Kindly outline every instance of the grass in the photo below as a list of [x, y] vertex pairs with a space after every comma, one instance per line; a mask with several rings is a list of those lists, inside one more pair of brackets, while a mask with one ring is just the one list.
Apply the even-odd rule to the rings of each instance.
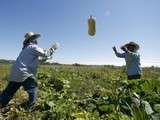
[[[147, 114], [143, 107], [136, 109], [132, 105], [132, 97], [133, 93], [137, 93], [140, 97], [139, 101], [148, 101], [152, 109], [155, 104], [159, 104], [160, 100], [159, 96], [160, 94], [160, 69], [152, 67], [153, 68], [144, 68], [143, 73], [142, 79], [138, 80], [128, 81], [124, 71], [125, 71], [124, 67], [104, 66], [83, 66], [75, 65], [77, 66], [65, 65], [55, 65], [51, 66], [47, 65], [40, 65], [37, 76], [37, 80], [39, 88], [38, 96], [37, 109], [31, 112], [28, 111], [17, 105], [23, 102], [27, 99], [27, 94], [21, 88], [17, 93], [9, 104], [10, 110], [4, 114], [1, 115], [3, 119], [9, 118], [8, 119], [36, 120], [40, 119], [44, 120], [48, 119], [49, 120], [144, 120], [144, 118], [150, 118], [153, 116]], [[0, 81], [1, 91], [6, 86], [9, 73], [10, 65], [2, 64], [0, 67]], [[153, 109], [154, 110], [154, 114], [158, 114], [158, 112]]]

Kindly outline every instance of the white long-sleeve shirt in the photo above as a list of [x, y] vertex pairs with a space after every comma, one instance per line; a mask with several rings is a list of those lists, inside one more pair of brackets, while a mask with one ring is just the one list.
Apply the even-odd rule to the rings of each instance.
[[25, 80], [29, 77], [33, 77], [35, 76], [37, 72], [38, 62], [39, 60], [38, 59], [40, 56], [43, 57], [47, 58], [48, 57], [52, 54], [51, 53], [50, 51], [46, 51], [39, 47], [35, 44], [30, 44], [25, 48], [23, 49], [16, 60], [16, 61], [13, 65], [11, 69], [9, 81], [19, 82], [23, 82]]
[[138, 52], [132, 52], [128, 51], [124, 53], [115, 52], [116, 56], [121, 58], [125, 58], [126, 64], [126, 71], [128, 76], [133, 75], [140, 75], [142, 72], [140, 61], [140, 56]]

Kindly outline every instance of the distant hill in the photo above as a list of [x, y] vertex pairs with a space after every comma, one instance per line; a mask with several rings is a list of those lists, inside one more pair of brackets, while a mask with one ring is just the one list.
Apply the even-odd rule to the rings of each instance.
[[[56, 65], [71, 66], [79, 66], [83, 67], [81, 66], [88, 67], [86, 66], [91, 67], [100, 67], [104, 66], [102, 67], [115, 68], [124, 67], [126, 66], [121, 66], [109, 65], [105, 64], [107, 65], [93, 65], [81, 64], [77, 63], [71, 64], [66, 64], [55, 62], [50, 63], [52, 62], [40, 62], [41, 65]], [[0, 64], [12, 64], [16, 61], [14, 60], [12, 60], [0, 59]], [[156, 66], [151, 66], [149, 67], [144, 67], [142, 68], [149, 69], [160, 69], [160, 67]]]
[[[15, 61], [16, 60], [12, 60], [0, 59], [0, 64], [13, 64]], [[47, 62], [40, 62], [40, 64], [45, 65], [62, 65], [60, 63], [54, 62], [53, 63]]]
[[16, 60], [12, 60], [0, 59], [0, 64], [13, 64], [15, 61]]

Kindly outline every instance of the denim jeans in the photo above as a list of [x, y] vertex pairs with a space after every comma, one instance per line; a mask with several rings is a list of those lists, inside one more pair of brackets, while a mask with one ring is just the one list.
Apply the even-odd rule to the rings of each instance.
[[36, 101], [37, 97], [37, 82], [32, 78], [31, 77], [27, 78], [24, 82], [12, 82], [10, 81], [5, 89], [0, 96], [0, 105], [1, 103], [2, 107], [5, 107], [9, 102], [12, 98], [18, 89], [22, 86], [23, 86], [24, 90], [27, 91], [29, 98], [27, 103], [28, 107], [30, 107], [34, 105]]

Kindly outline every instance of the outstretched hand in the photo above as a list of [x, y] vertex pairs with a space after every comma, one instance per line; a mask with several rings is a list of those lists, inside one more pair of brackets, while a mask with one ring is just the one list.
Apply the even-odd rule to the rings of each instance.
[[117, 51], [115, 46], [112, 47], [112, 48], [115, 53]]
[[57, 50], [60, 46], [60, 44], [58, 43], [54, 43], [52, 47], [50, 47], [54, 50]]

